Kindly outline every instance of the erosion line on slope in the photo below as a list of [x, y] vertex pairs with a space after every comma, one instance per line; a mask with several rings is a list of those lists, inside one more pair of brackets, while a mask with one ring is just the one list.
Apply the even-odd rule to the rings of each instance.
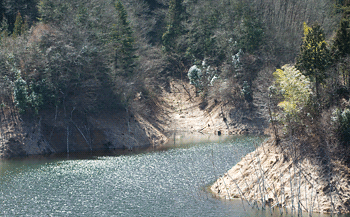
[[308, 203], [307, 196], [307, 192], [306, 181], [304, 187], [305, 185], [305, 192], [304, 190], [305, 196], [305, 201], [306, 205], [305, 205], [308, 211]]
[[311, 206], [310, 208], [310, 212], [311, 216], [314, 211], [316, 200], [317, 197], [318, 199], [317, 192], [317, 188], [316, 190], [314, 186], [311, 190], [311, 195], [310, 206]]
[[[304, 177], [306, 181], [314, 187], [314, 186], [311, 181], [310, 182], [311, 179], [312, 181], [312, 176], [307, 174], [305, 173], [304, 173], [302, 168], [297, 165], [299, 164], [292, 164], [296, 167], [298, 168], [296, 169], [301, 169], [301, 173]], [[285, 150], [281, 148], [281, 152], [285, 155], [289, 155], [288, 154]], [[292, 161], [293, 162], [297, 162], [295, 158], [291, 155]], [[310, 181], [308, 178], [307, 175], [311, 178], [310, 179]], [[300, 155], [299, 155], [297, 156], [302, 156]]]
[[[259, 155], [259, 151], [257, 155], [256, 155], [257, 157], [259, 166], [260, 172], [262, 178], [262, 182], [264, 194], [263, 199], [263, 204], [265, 203], [265, 199], [266, 193], [267, 192], [265, 184], [264, 173], [261, 165], [261, 161]], [[256, 143], [253, 144], [256, 146]], [[257, 147], [256, 148], [258, 151]]]
[[244, 198], [248, 203], [250, 207], [251, 206], [249, 202], [245, 196], [244, 195], [237, 183], [236, 180], [234, 180], [227, 172], [227, 175], [230, 179], [231, 177], [231, 180], [235, 183], [237, 190], [238, 188], [239, 193], [241, 196], [241, 200], [244, 210], [246, 211], [243, 200], [243, 196]]
[[[253, 186], [254, 198], [258, 198], [258, 193], [254, 187], [255, 186], [254, 183], [255, 182], [252, 176], [249, 176], [250, 178], [251, 185]], [[253, 202], [257, 209], [260, 210], [260, 209], [257, 202], [256, 201], [255, 199], [254, 202]], [[254, 165], [254, 160], [252, 159], [251, 158], [251, 163], [252, 161]], [[250, 155], [252, 158], [251, 152]]]
[[[290, 181], [291, 185], [291, 189], [292, 207], [292, 212], [293, 214], [294, 204], [294, 196], [295, 198], [292, 188], [292, 183], [295, 179], [296, 170], [297, 164], [298, 161], [296, 160], [298, 159], [297, 156], [295, 144], [294, 139], [294, 138], [290, 133], [290, 141], [288, 143], [290, 147], [292, 154], [291, 153], [292, 162], [292, 166], [294, 171], [293, 180], [292, 182], [292, 178]], [[299, 215], [300, 205], [300, 173], [299, 174], [299, 180], [298, 197], [298, 213]], [[299, 173], [300, 171], [300, 169], [299, 168]], [[294, 158], [293, 156], [294, 153]], [[290, 173], [291, 175], [291, 172]]]
[[[307, 174], [302, 170], [304, 170], [301, 165], [299, 167], [299, 164], [293, 164], [294, 167], [293, 167], [295, 171], [295, 166], [298, 170], [299, 168], [299, 178], [304, 177], [305, 181], [309, 183], [311, 185], [312, 189], [313, 190], [315, 186], [311, 181], [309, 181], [313, 179], [312, 178], [310, 174], [309, 177], [310, 175], [310, 180], [308, 179]], [[296, 162], [296, 159], [295, 161], [292, 155], [292, 162]], [[307, 209], [307, 211], [311, 209], [312, 210], [313, 208], [313, 207], [309, 209], [305, 208], [306, 211]], [[311, 201], [313, 196], [314, 195], [311, 195]], [[307, 196], [305, 196], [306, 198], [306, 202], [307, 200]], [[306, 184], [305, 187], [306, 189]], [[300, 188], [300, 186], [298, 187]], [[300, 189], [299, 190], [300, 193]]]
[[77, 128], [79, 132], [82, 136], [87, 144], [88, 145], [90, 146], [90, 150], [92, 151], [92, 148], [91, 143], [89, 143], [85, 136], [78, 126], [77, 126], [73, 120], [71, 120], [72, 124]]
[[276, 127], [276, 123], [274, 119], [273, 118], [271, 110], [271, 97], [269, 97], [268, 106], [268, 110], [272, 126], [273, 126], [273, 128], [275, 139], [276, 144], [278, 144], [280, 140], [278, 135], [278, 131]]
[[[242, 168], [239, 169], [243, 179], [246, 185], [247, 189], [249, 189], [249, 187], [245, 177], [244, 177], [242, 172], [241, 169]], [[250, 205], [250, 202], [246, 199], [249, 205]]]
[[267, 181], [266, 183], [265, 181], [265, 192], [266, 200], [265, 205], [268, 204], [270, 204], [269, 208], [270, 210], [270, 214], [272, 215], [271, 205], [269, 201], [269, 191], [271, 191], [273, 195], [274, 193], [272, 192], [272, 188]]
[[190, 93], [186, 88], [183, 83], [182, 85], [184, 89], [187, 93], [189, 97], [190, 102], [192, 102], [192, 97]]
[[[283, 176], [281, 170], [280, 168], [280, 185], [282, 194], [281, 196], [281, 200], [283, 195], [283, 200], [282, 200], [284, 204], [284, 208], [286, 206], [285, 197], [285, 185], [283, 181]], [[283, 214], [283, 210], [282, 212], [280, 211], [281, 216]]]
[[343, 199], [343, 198], [338, 190], [336, 186], [341, 186], [341, 185], [340, 181], [341, 177], [340, 178], [338, 174], [337, 176], [333, 176], [333, 179], [335, 184], [332, 186], [334, 186], [335, 196], [337, 195], [339, 200], [344, 204], [345, 202]]
[[[300, 206], [302, 206], [306, 211], [307, 213], [308, 211], [304, 205], [300, 202]], [[298, 210], [298, 217], [300, 215], [301, 217], [302, 213], [302, 209], [301, 208], [299, 212]], [[300, 213], [300, 214], [299, 215], [299, 213]]]
[[299, 178], [298, 176], [299, 180], [298, 193], [298, 216], [302, 211], [301, 206], [303, 206], [301, 203], [300, 196], [301, 192], [300, 194], [301, 190], [300, 192], [301, 186], [301, 179], [300, 168], [299, 170]]
[[[290, 180], [290, 184], [291, 198], [291, 210], [293, 216], [294, 206], [294, 199], [293, 188], [292, 177], [291, 172], [291, 168], [289, 168]], [[290, 165], [293, 167], [293, 164]]]
[[[227, 124], [227, 120], [225, 116], [221, 105], [221, 112], [223, 119], [223, 120], [226, 125], [227, 129], [229, 129], [229, 125]], [[225, 106], [225, 105], [224, 104], [224, 106]]]
[[259, 192], [261, 197], [262, 207], [262, 209], [264, 209], [263, 204], [263, 199], [261, 189], [260, 183], [260, 179], [258, 175], [256, 167], [254, 158], [253, 157], [251, 152], [250, 154], [254, 168], [256, 177], [257, 177], [258, 187]]
[[313, 192], [314, 188], [312, 185], [311, 193], [310, 204], [310, 208], [309, 215], [312, 216], [313, 208], [313, 199], [312, 201], [313, 197]]
[[[128, 137], [135, 141], [135, 143], [138, 145], [136, 146], [140, 146], [140, 145], [137, 139], [134, 137], [130, 135], [125, 135]], [[132, 146], [129, 145], [129, 149], [132, 149]]]
[[325, 152], [328, 154], [326, 154], [328, 162], [327, 173], [327, 180], [330, 190], [329, 197], [330, 195], [331, 204], [332, 208], [331, 213], [332, 216], [335, 210], [332, 196], [333, 187], [331, 181], [332, 177], [331, 179], [331, 170], [332, 164], [329, 154], [330, 153], [329, 148], [330, 150], [328, 142], [326, 140], [326, 146], [328, 150], [328, 151]]
[[280, 213], [280, 215], [282, 215], [280, 205], [278, 198], [277, 192], [275, 187], [274, 183], [272, 183], [274, 191], [273, 193], [275, 198], [277, 202], [275, 205], [277, 205], [279, 209]]

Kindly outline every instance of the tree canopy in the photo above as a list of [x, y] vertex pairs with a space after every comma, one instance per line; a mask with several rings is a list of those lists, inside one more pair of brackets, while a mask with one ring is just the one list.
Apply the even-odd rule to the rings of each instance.
[[296, 68], [301, 71], [304, 75], [310, 77], [315, 83], [316, 93], [317, 97], [319, 92], [318, 93], [319, 84], [323, 82], [326, 77], [326, 69], [330, 66], [331, 62], [331, 58], [330, 51], [326, 42], [323, 30], [320, 25], [316, 23], [310, 27], [304, 22], [304, 35], [303, 42], [301, 46], [300, 52], [297, 58]]

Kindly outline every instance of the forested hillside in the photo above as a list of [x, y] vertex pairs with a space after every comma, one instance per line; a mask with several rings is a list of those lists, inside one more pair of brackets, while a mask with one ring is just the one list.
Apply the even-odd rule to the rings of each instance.
[[[223, 80], [236, 77], [236, 89], [243, 88], [250, 89], [258, 71], [265, 65], [279, 65], [293, 61], [297, 54], [301, 40], [303, 22], [312, 23], [318, 21], [325, 29], [328, 36], [334, 31], [333, 27], [337, 22], [337, 14], [331, 1], [265, 1], [218, 1], [214, 3], [210, 1], [143, 1], [139, 0], [127, 1], [112, 1], [106, 0], [86, 1], [82, 0], [66, 1], [51, 1], [47, 0], [17, 1], [6, 0], [2, 2], [1, 66], [2, 77], [6, 76], [7, 80], [3, 82], [9, 92], [13, 92], [20, 111], [34, 113], [45, 108], [53, 108], [57, 105], [64, 106], [80, 105], [79, 109], [92, 110], [111, 101], [107, 107], [114, 107], [118, 104], [125, 106], [134, 93], [144, 88], [152, 91], [147, 83], [169, 76], [184, 78], [191, 65], [206, 63], [205, 67], [212, 67], [206, 72]], [[102, 102], [78, 102], [75, 96], [86, 94], [80, 89], [92, 82], [102, 92], [96, 93], [105, 98], [97, 97]], [[234, 91], [227, 90], [229, 95], [235, 95]], [[252, 97], [247, 92], [247, 100]], [[87, 97], [78, 97], [83, 101]], [[18, 84], [11, 87], [10, 83]]]
[[[227, 102], [239, 108], [253, 111], [255, 107], [263, 110], [264, 117], [270, 120], [277, 141], [287, 135], [294, 137], [313, 135], [322, 123], [313, 121], [324, 117], [324, 122], [329, 123], [330, 118], [338, 121], [332, 127], [334, 134], [327, 141], [348, 146], [349, 126], [348, 103], [350, 83], [348, 53], [349, 40], [348, 1], [332, 0], [219, 0], [215, 1], [209, 0], [59, 0], [4, 0], [1, 5], [0, 64], [1, 105], [2, 113], [17, 113], [33, 120], [40, 120], [43, 114], [54, 114], [60, 111], [67, 117], [74, 112], [85, 116], [108, 111], [130, 111], [143, 113], [150, 116], [157, 112], [157, 98], [161, 87], [166, 87], [171, 80], [178, 79], [189, 82], [196, 88], [197, 95], [205, 101], [211, 99], [221, 102]], [[293, 78], [300, 78], [303, 85], [288, 84]], [[133, 104], [136, 95], [142, 96], [142, 102], [137, 105]], [[284, 70], [276, 70], [286, 64], [296, 64], [296, 68], [284, 66]], [[277, 133], [279, 126], [286, 128]], [[291, 79], [289, 71], [296, 74]]]

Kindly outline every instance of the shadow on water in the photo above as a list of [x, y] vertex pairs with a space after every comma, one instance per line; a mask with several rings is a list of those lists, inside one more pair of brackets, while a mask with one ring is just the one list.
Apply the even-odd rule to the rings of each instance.
[[128, 149], [113, 149], [103, 150], [87, 151], [64, 153], [57, 153], [42, 155], [32, 155], [24, 157], [16, 157], [9, 159], [0, 159], [0, 162], [9, 162], [21, 164], [21, 163], [26, 162], [35, 164], [35, 161], [39, 163], [44, 161], [71, 160], [97, 160], [101, 157], [110, 156], [135, 155], [144, 153], [162, 151], [167, 151], [172, 149], [181, 148], [189, 148], [193, 146], [197, 146], [205, 144], [214, 143], [221, 143], [229, 141], [233, 141], [239, 139], [246, 138], [246, 140], [260, 138], [262, 142], [267, 137], [263, 136], [242, 136], [222, 135], [220, 136], [212, 134], [190, 133], [179, 133], [179, 132], [170, 137], [168, 142], [162, 145], [151, 147], [134, 148], [130, 150]]

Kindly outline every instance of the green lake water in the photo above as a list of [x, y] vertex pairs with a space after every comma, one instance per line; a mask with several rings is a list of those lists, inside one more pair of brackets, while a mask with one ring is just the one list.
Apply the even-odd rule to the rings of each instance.
[[249, 136], [229, 137], [208, 136], [194, 137], [189, 136], [183, 137], [176, 136], [176, 144], [172, 143], [156, 150], [117, 153], [110, 155], [105, 155], [100, 153], [72, 156], [45, 157], [15, 160], [6, 160], [0, 161], [0, 216], [279, 216], [280, 212], [268, 209], [264, 210], [253, 209], [239, 199], [228, 201], [216, 199], [206, 188], [234, 165], [245, 155], [255, 149], [253, 144], [260, 144], [267, 137], [253, 137]]

